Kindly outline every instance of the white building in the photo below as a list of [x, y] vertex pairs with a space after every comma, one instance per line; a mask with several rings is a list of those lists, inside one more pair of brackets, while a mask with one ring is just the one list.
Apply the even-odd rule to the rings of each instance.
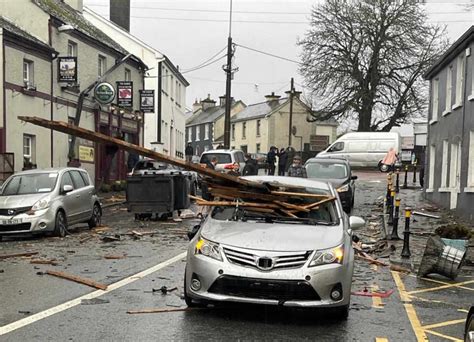
[[179, 71], [165, 55], [140, 40], [118, 25], [101, 16], [85, 6], [84, 15], [87, 19], [131, 53], [139, 57], [149, 68], [145, 77], [144, 89], [154, 90], [154, 113], [144, 113], [144, 147], [175, 157], [184, 158], [185, 138], [185, 110], [186, 88], [189, 84]]

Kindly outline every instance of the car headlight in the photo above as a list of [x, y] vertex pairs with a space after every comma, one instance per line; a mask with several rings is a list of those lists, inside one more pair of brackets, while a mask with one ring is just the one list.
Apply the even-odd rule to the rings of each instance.
[[212, 258], [216, 260], [223, 261], [222, 256], [220, 250], [219, 244], [206, 240], [201, 237], [198, 241], [195, 246], [195, 254], [200, 254]]
[[342, 186], [337, 189], [337, 192], [345, 192], [349, 191], [349, 184], [346, 184]]
[[31, 210], [34, 211], [45, 209], [49, 207], [50, 203], [50, 198], [46, 197], [48, 198], [44, 198], [38, 201], [32, 206]]
[[322, 265], [335, 263], [342, 264], [344, 253], [344, 247], [345, 246], [341, 245], [334, 248], [323, 250], [318, 250], [315, 254], [309, 265], [310, 267]]

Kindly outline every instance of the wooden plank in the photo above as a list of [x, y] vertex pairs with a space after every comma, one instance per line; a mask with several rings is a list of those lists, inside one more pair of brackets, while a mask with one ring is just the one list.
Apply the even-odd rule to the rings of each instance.
[[234, 198], [250, 199], [254, 200], [256, 199], [261, 200], [268, 201], [283, 200], [288, 198], [286, 197], [277, 195], [265, 194], [257, 192], [243, 191], [243, 190], [227, 187], [215, 187], [213, 186], [209, 188], [209, 191], [217, 196], [230, 196]]
[[277, 204], [263, 203], [242, 202], [222, 201], [198, 201], [197, 203], [198, 205], [209, 206], [230, 206], [234, 207], [238, 205], [240, 207], [251, 207], [269, 209], [280, 209], [280, 206], [276, 205]]
[[109, 145], [114, 145], [124, 150], [144, 156], [156, 160], [168, 163], [190, 171], [194, 171], [211, 178], [236, 184], [249, 186], [253, 188], [264, 188], [264, 185], [233, 176], [210, 169], [201, 167], [199, 164], [189, 163], [183, 160], [171, 157], [131, 143], [96, 132], [72, 125], [65, 122], [42, 119], [38, 117], [24, 116], [18, 116], [18, 119], [32, 124], [79, 137], [88, 140]]
[[271, 194], [277, 195], [281, 195], [291, 197], [296, 197], [315, 198], [325, 198], [329, 197], [329, 195], [313, 194], [309, 193], [297, 192], [275, 191], [271, 191]]
[[58, 262], [54, 259], [34, 259], [30, 261], [30, 264], [37, 264], [50, 265], [57, 266], [58, 264]]
[[317, 202], [304, 206], [304, 208], [309, 209], [313, 209], [318, 206], [327, 202], [328, 202], [332, 201], [336, 199], [336, 197], [329, 197], [331, 198], [327, 198], [318, 202]]
[[172, 309], [164, 308], [149, 309], [135, 310], [129, 310], [128, 309], [127, 314], [138, 314], [157, 313], [161, 313], [176, 312], [185, 311], [200, 310], [198, 309], [202, 310], [205, 308], [196, 308], [184, 307], [182, 308], [170, 308]]
[[298, 218], [298, 216], [297, 216], [291, 212], [287, 210], [283, 209], [279, 209], [288, 216], [294, 218]]
[[39, 253], [37, 252], [25, 252], [23, 253], [18, 253], [8, 254], [0, 255], [0, 260], [7, 259], [7, 258], [22, 257], [27, 257], [31, 256], [36, 255]]
[[302, 206], [295, 205], [290, 203], [279, 201], [275, 201], [273, 202], [287, 209], [293, 209], [297, 211], [310, 212], [310, 209], [308, 209]]
[[107, 289], [107, 285], [101, 284], [90, 279], [86, 278], [84, 278], [69, 274], [63, 272], [51, 270], [48, 270], [44, 273], [51, 275], [61, 278], [69, 280], [86, 285], [105, 291]]

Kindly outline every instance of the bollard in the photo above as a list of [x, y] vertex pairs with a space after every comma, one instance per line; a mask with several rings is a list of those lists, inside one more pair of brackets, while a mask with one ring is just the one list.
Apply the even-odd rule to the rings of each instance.
[[394, 199], [396, 195], [395, 191], [392, 188], [391, 193], [391, 197], [390, 201], [391, 205], [390, 208], [388, 221], [388, 225], [393, 225], [394, 206], [395, 202]]
[[417, 164], [415, 159], [413, 166], [414, 167], [413, 172], [413, 183], [416, 184], [416, 170]]
[[403, 244], [403, 248], [401, 253], [401, 257], [404, 258], [408, 258], [412, 255], [411, 254], [409, 247], [410, 224], [411, 213], [411, 209], [406, 207], [405, 212], [405, 226]]
[[399, 175], [400, 171], [398, 168], [396, 171], [396, 185], [395, 189], [396, 193], [399, 193], [400, 192], [399, 179]]
[[400, 238], [398, 235], [398, 228], [399, 216], [400, 202], [401, 202], [400, 198], [396, 198], [395, 201], [395, 210], [393, 220], [393, 227], [392, 232], [390, 238], [390, 240], [400, 240]]
[[388, 214], [390, 212], [390, 208], [393, 203], [391, 203], [391, 191], [392, 185], [390, 181], [387, 186], [386, 199], [386, 210], [385, 214]]
[[407, 181], [408, 177], [408, 165], [405, 165], [405, 175], [404, 180], [403, 189], [407, 189], [408, 187]]

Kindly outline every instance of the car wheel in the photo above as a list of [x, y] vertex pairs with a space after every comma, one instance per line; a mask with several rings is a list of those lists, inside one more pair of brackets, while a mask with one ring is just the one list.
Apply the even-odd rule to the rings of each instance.
[[335, 316], [333, 317], [341, 320], [345, 320], [348, 318], [349, 312], [349, 308], [350, 304], [348, 304], [346, 305], [332, 309], [332, 315]]
[[355, 200], [355, 194], [352, 198], [351, 204], [351, 208], [354, 208]]
[[471, 314], [468, 319], [466, 323], [465, 333], [465, 337], [464, 338], [465, 342], [470, 342], [474, 340], [474, 314]]
[[62, 237], [66, 236], [67, 232], [67, 223], [65, 213], [62, 211], [58, 211], [56, 215], [54, 231], [53, 230], [53, 235], [58, 237]]
[[99, 204], [95, 203], [92, 211], [92, 215], [89, 221], [88, 220], [88, 225], [91, 229], [95, 227], [100, 226], [101, 221], [101, 217], [102, 213]]
[[379, 172], [380, 171], [385, 173], [389, 171], [389, 165], [383, 164], [381, 160], [378, 165]]

